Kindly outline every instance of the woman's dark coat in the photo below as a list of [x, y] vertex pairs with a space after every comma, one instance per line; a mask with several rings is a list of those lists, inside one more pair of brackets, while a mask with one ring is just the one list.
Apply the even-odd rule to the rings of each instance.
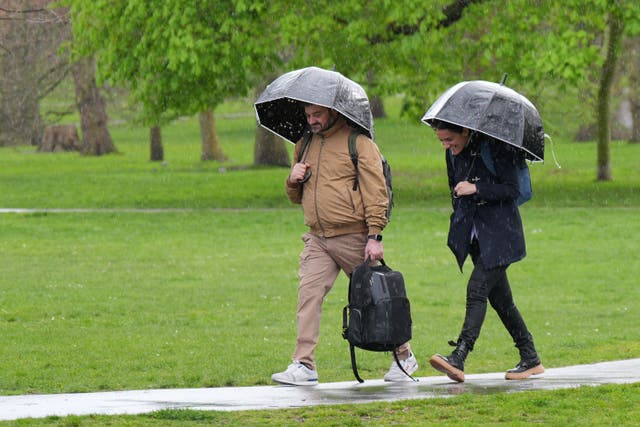
[[[470, 143], [455, 157], [446, 149], [446, 157], [448, 177], [454, 211], [451, 215], [448, 239], [448, 245], [454, 254], [461, 270], [470, 249], [472, 230], [474, 223], [480, 248], [481, 260], [486, 269], [509, 265], [524, 258], [526, 254], [524, 234], [520, 214], [515, 201], [519, 195], [516, 161], [520, 161], [514, 150], [505, 143], [493, 140], [477, 133]], [[456, 197], [453, 190], [457, 183], [466, 180], [476, 183], [477, 193], [470, 196]], [[480, 154], [480, 138], [489, 146], [497, 175], [493, 175], [485, 165]]]

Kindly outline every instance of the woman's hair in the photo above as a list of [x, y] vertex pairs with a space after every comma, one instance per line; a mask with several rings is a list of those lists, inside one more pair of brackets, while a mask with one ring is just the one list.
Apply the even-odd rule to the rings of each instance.
[[461, 126], [444, 121], [436, 119], [432, 119], [434, 120], [431, 120], [430, 125], [434, 130], [449, 130], [458, 133], [462, 133], [464, 128]]

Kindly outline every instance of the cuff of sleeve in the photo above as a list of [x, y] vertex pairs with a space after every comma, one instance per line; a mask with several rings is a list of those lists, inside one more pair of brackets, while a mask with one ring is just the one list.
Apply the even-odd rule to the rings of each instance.
[[377, 227], [369, 227], [368, 235], [375, 235], [382, 234], [382, 229]]

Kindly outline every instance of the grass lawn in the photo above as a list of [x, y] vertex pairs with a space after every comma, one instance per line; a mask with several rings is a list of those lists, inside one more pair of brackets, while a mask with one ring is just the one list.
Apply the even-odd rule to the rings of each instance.
[[[186, 119], [163, 129], [166, 163], [148, 162], [148, 131], [123, 125], [111, 127], [118, 154], [92, 159], [74, 154], [38, 154], [30, 147], [0, 148], [0, 208], [108, 208], [103, 211], [6, 213], [0, 215], [0, 254], [3, 264], [0, 279], [0, 394], [80, 392], [106, 390], [270, 384], [270, 374], [286, 367], [294, 345], [298, 255], [304, 226], [300, 210], [288, 202], [282, 190], [287, 168], [252, 168], [254, 120], [249, 109], [243, 116], [225, 105], [218, 120], [221, 141], [229, 162], [200, 162], [197, 120]], [[611, 148], [614, 181], [594, 182], [596, 145], [555, 140], [554, 150], [562, 167], [556, 169], [549, 149], [546, 163], [531, 166], [535, 198], [522, 207], [529, 256], [509, 269], [515, 298], [533, 334], [545, 366], [552, 367], [640, 357], [638, 266], [635, 257], [640, 220], [640, 146], [615, 141]], [[385, 232], [385, 261], [405, 274], [415, 324], [412, 345], [421, 365], [419, 376], [440, 375], [427, 365], [430, 354], [448, 351], [446, 341], [457, 336], [464, 312], [464, 291], [471, 264], [460, 274], [445, 243], [450, 206], [447, 194], [442, 150], [428, 127], [392, 117], [375, 122], [379, 145], [391, 164], [397, 198], [392, 220]], [[136, 417], [74, 417], [16, 422], [20, 425], [197, 425], [202, 424], [241, 425], [420, 425], [431, 422], [481, 424], [542, 422], [555, 425], [576, 423], [623, 424], [640, 417], [638, 384], [495, 396], [464, 395], [441, 400], [234, 413], [167, 411]], [[321, 382], [352, 380], [347, 342], [340, 337], [341, 311], [346, 302], [346, 277], [341, 276], [324, 304], [321, 341], [316, 354]], [[494, 312], [489, 310], [482, 334], [465, 368], [470, 373], [503, 371], [517, 363], [517, 353]], [[391, 362], [387, 354], [358, 352], [361, 374], [368, 378], [381, 377]], [[158, 209], [150, 212], [118, 209]]]

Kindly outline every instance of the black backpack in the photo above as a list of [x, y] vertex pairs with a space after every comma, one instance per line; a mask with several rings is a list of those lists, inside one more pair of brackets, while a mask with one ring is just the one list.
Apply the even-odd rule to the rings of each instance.
[[372, 351], [391, 351], [398, 366], [409, 378], [414, 379], [403, 368], [396, 354], [393, 350], [411, 339], [412, 322], [410, 311], [410, 303], [406, 295], [404, 280], [401, 273], [390, 268], [381, 259], [381, 265], [371, 266], [368, 259], [364, 264], [357, 266], [350, 276], [348, 299], [348, 305], [343, 308], [343, 325], [342, 336], [349, 342], [352, 368], [356, 378], [360, 383], [364, 382], [358, 374], [355, 353], [355, 347]]
[[[392, 186], [392, 180], [391, 169], [385, 157], [382, 155], [382, 166], [388, 198], [388, 206], [386, 216], [390, 220], [392, 209], [394, 206], [394, 196]], [[356, 141], [357, 137], [360, 133], [360, 130], [356, 128], [350, 134], [348, 140], [348, 144], [350, 156], [356, 170], [356, 174], [352, 190], [357, 192], [359, 184], [358, 154], [356, 146]], [[302, 145], [299, 154], [298, 162], [300, 162], [306, 149], [311, 140], [313, 135], [310, 131], [306, 131], [303, 137]]]

